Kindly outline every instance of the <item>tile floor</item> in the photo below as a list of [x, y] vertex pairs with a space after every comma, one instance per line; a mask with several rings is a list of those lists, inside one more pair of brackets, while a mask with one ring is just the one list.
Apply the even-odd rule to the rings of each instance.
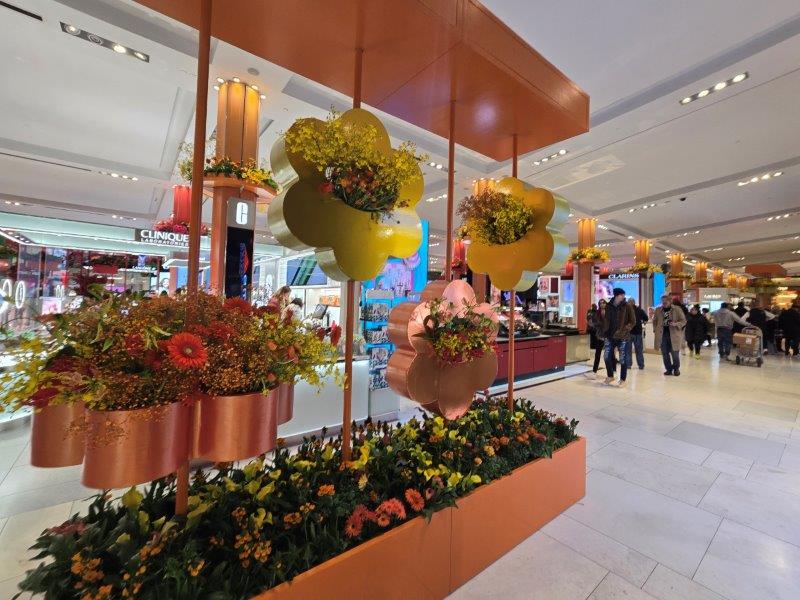
[[[579, 432], [587, 438], [587, 496], [451, 596], [451, 600], [494, 599], [591, 600], [625, 599], [690, 600], [759, 600], [800, 598], [800, 360], [768, 357], [763, 369], [720, 363], [707, 349], [701, 361], [685, 360], [681, 378], [663, 378], [659, 357], [647, 354], [648, 368], [631, 372], [627, 389], [607, 387], [579, 376], [547, 383], [520, 392], [540, 406], [580, 420]], [[27, 565], [27, 548], [44, 527], [59, 523], [81, 508], [90, 491], [80, 486], [78, 468], [42, 471], [28, 465], [28, 433], [22, 430], [0, 432], [0, 600], [10, 598]]]

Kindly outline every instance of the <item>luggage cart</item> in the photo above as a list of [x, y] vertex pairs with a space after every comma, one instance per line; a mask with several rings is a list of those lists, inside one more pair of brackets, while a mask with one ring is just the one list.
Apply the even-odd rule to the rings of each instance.
[[737, 353], [735, 360], [736, 364], [749, 364], [753, 362], [760, 368], [763, 363], [763, 341], [761, 328], [756, 327], [745, 327], [742, 332], [734, 335], [734, 343], [736, 343]]

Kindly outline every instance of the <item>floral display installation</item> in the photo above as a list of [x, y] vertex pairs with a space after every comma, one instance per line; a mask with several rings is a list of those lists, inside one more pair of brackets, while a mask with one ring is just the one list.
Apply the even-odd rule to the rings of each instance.
[[[491, 243], [486, 237], [492, 230], [466, 220], [466, 230], [472, 234], [484, 236], [471, 239], [466, 256], [467, 263], [474, 272], [488, 274], [493, 284], [500, 289], [524, 291], [533, 286], [540, 271], [553, 272], [561, 268], [566, 260], [569, 247], [561, 232], [569, 214], [569, 205], [565, 199], [542, 188], [535, 188], [516, 178], [506, 177], [496, 183], [491, 182], [490, 189], [520, 201], [528, 210], [512, 209], [516, 204], [505, 200], [504, 218], [502, 227], [496, 230], [497, 237], [492, 238], [504, 241], [512, 239], [522, 231], [527, 230], [519, 239], [509, 243]], [[477, 204], [477, 195], [475, 200], [469, 199], [461, 205], [466, 207]]]
[[421, 294], [421, 303], [407, 302], [395, 307], [390, 314], [389, 338], [397, 346], [387, 365], [387, 381], [395, 392], [417, 402], [424, 408], [450, 419], [461, 417], [469, 408], [476, 392], [489, 387], [497, 374], [497, 358], [494, 343], [498, 328], [498, 317], [489, 304], [477, 302], [474, 291], [464, 280], [438, 281], [429, 283]]
[[569, 260], [575, 262], [585, 261], [606, 262], [610, 261], [610, 255], [608, 251], [602, 248], [594, 247], [588, 247], [590, 248], [585, 248], [573, 250], [569, 255]]
[[95, 301], [87, 299], [74, 312], [41, 317], [48, 333], [28, 339], [17, 351], [26, 357], [16, 368], [0, 375], [0, 411], [81, 402], [90, 410], [129, 410], [164, 405], [188, 399], [198, 392], [214, 395], [266, 392], [283, 383], [301, 379], [319, 387], [325, 376], [334, 372], [335, 349], [315, 332], [265, 309], [255, 309], [245, 300], [234, 298], [223, 301], [215, 296], [200, 293], [196, 299], [164, 297], [137, 300], [126, 296], [113, 296]]
[[[278, 189], [278, 185], [273, 176], [272, 172], [252, 159], [242, 162], [234, 161], [227, 157], [207, 156], [205, 160], [203, 173], [205, 177], [227, 177], [241, 180], [258, 186]], [[193, 159], [193, 144], [185, 143], [181, 146], [180, 157], [177, 164], [177, 169], [181, 178], [188, 183], [192, 181]], [[206, 148], [213, 148], [216, 143], [216, 138], [212, 136], [206, 143]]]
[[393, 150], [386, 129], [377, 117], [364, 109], [351, 109], [341, 114], [333, 113], [327, 120], [303, 119], [296, 121], [271, 150], [271, 163], [280, 181], [286, 183], [283, 191], [269, 206], [268, 217], [270, 229], [282, 245], [297, 250], [313, 248], [320, 266], [331, 277], [340, 281], [348, 279], [363, 281], [377, 276], [388, 257], [407, 258], [418, 250], [422, 237], [421, 223], [415, 208], [421, 197], [424, 185], [418, 157], [413, 153], [413, 146], [406, 144]]
[[662, 273], [663, 271], [660, 265], [646, 263], [640, 262], [642, 263], [636, 263], [631, 267], [624, 270], [624, 272], [629, 273]]
[[534, 225], [534, 211], [520, 199], [509, 194], [487, 187], [478, 193], [465, 198], [460, 202], [457, 212], [464, 222], [463, 234], [479, 242], [491, 245], [511, 244], [523, 238]]
[[[153, 227], [154, 231], [188, 234], [189, 232], [189, 225], [188, 221], [181, 221], [177, 220], [173, 213], [170, 217], [157, 221]], [[201, 231], [200, 235], [209, 235], [209, 229], [205, 224], [201, 224]]]
[[341, 463], [341, 438], [308, 438], [294, 451], [279, 446], [269, 460], [258, 459], [241, 468], [222, 463], [210, 472], [197, 471], [190, 484], [188, 515], [179, 517], [172, 510], [176, 488], [172, 479], [160, 479], [141, 491], [133, 488], [115, 502], [105, 493], [95, 497], [85, 516], [76, 516], [45, 531], [35, 543], [37, 565], [20, 584], [21, 590], [71, 600], [124, 598], [245, 599], [285, 581], [415, 517], [455, 505], [460, 497], [534, 460], [546, 457], [576, 439], [576, 420], [569, 421], [536, 408], [528, 401], [518, 400], [510, 411], [504, 397], [479, 404], [457, 420], [447, 421], [439, 417], [424, 417], [395, 425], [367, 422], [353, 430], [353, 461]]

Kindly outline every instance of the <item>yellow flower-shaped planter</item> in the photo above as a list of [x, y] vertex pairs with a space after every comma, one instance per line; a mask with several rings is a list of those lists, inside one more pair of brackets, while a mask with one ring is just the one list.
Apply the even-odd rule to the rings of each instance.
[[489, 274], [493, 285], [500, 289], [524, 291], [532, 287], [538, 276], [538, 271], [553, 272], [561, 268], [567, 259], [569, 246], [561, 231], [569, 216], [569, 204], [564, 198], [541, 188], [535, 188], [516, 178], [506, 177], [496, 184], [495, 189], [521, 199], [534, 213], [533, 226], [523, 238], [510, 244], [498, 245], [489, 245], [473, 239], [468, 247], [466, 261], [473, 272]]
[[[372, 279], [379, 274], [389, 256], [407, 258], [418, 250], [422, 237], [422, 227], [415, 208], [421, 197], [424, 186], [422, 174], [400, 189], [399, 200], [406, 205], [377, 220], [368, 212], [353, 208], [334, 196], [320, 191], [320, 184], [325, 182], [324, 175], [300, 155], [287, 150], [282, 137], [271, 150], [271, 165], [277, 180], [285, 189], [271, 204], [268, 211], [269, 226], [279, 243], [294, 250], [314, 248], [318, 263], [327, 275], [339, 281], [350, 279], [361, 281]], [[386, 129], [376, 116], [363, 109], [351, 109], [338, 117], [351, 127], [373, 127], [379, 132], [375, 143], [380, 152], [389, 155], [394, 152]], [[317, 119], [308, 119], [321, 128], [324, 123]]]

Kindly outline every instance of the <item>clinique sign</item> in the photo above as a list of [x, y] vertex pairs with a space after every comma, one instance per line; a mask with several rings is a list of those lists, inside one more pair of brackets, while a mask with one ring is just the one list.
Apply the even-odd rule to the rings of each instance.
[[185, 248], [189, 246], [189, 235], [185, 233], [179, 233], [164, 231], [136, 229], [136, 240], [142, 242], [158, 245], [165, 246]]

